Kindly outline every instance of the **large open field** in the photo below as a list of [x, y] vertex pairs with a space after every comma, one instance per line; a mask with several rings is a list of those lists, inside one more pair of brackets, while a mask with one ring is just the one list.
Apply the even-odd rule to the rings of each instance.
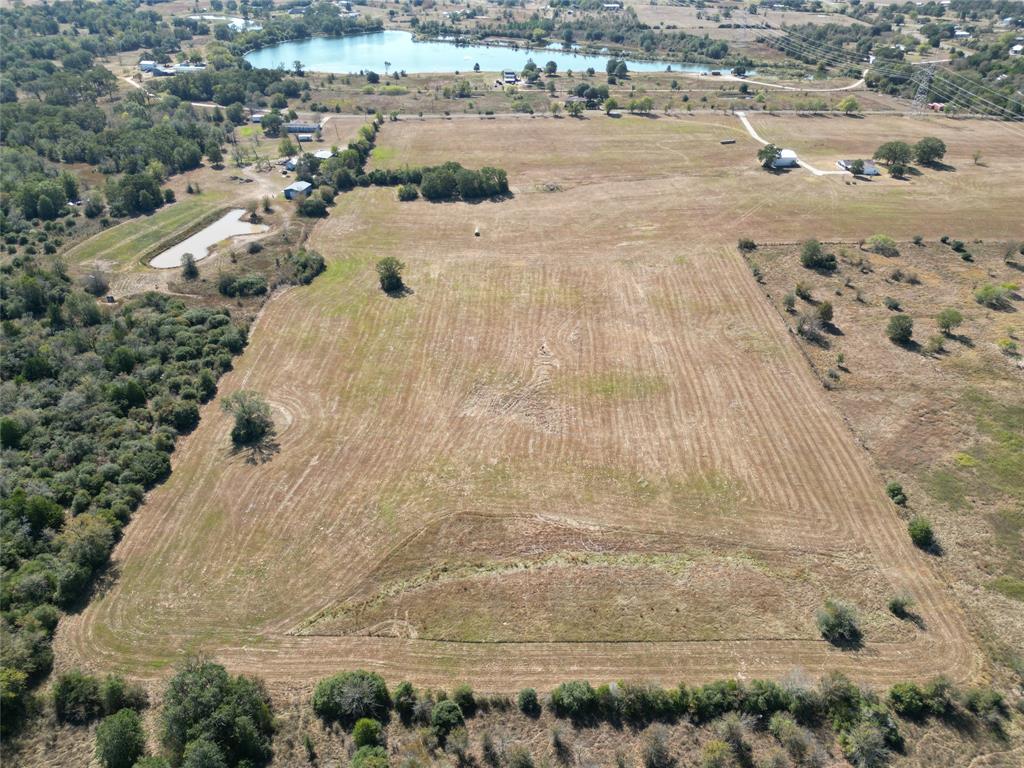
[[[765, 240], [858, 239], [878, 232], [935, 237], [958, 219], [957, 237], [1013, 237], [1022, 171], [1018, 139], [990, 123], [972, 123], [968, 148], [956, 122], [891, 118], [815, 121], [814, 138], [865, 156], [889, 137], [942, 135], [957, 170], [851, 185], [841, 177], [763, 173], [752, 159], [757, 146], [732, 116], [692, 118], [436, 120], [388, 123], [377, 140], [382, 165], [426, 164], [448, 159], [507, 168], [515, 196], [479, 205], [399, 203], [390, 189], [361, 189], [344, 195], [310, 240], [329, 260], [326, 275], [269, 301], [222, 393], [255, 388], [271, 402], [278, 427], [278, 450], [263, 464], [230, 454], [227, 419], [214, 401], [175, 454], [173, 475], [140, 508], [115, 554], [112, 584], [59, 629], [58, 662], [156, 676], [187, 652], [208, 651], [237, 671], [257, 671], [276, 684], [304, 686], [330, 671], [363, 665], [428, 686], [466, 679], [482, 690], [504, 690], [576, 677], [699, 681], [722, 676], [781, 676], [793, 669], [844, 669], [866, 683], [928, 677], [938, 670], [960, 680], [976, 677], [983, 660], [961, 609], [927, 556], [913, 548], [878, 471], [837, 410], [733, 245], [739, 235]], [[839, 651], [819, 639], [814, 613], [828, 597], [856, 605], [866, 633], [862, 650]], [[824, 164], [826, 152], [808, 139], [804, 119], [757, 117], [755, 128]], [[378, 291], [372, 263], [386, 254], [405, 260], [411, 295], [392, 299]], [[915, 596], [922, 625], [896, 621], [885, 605], [897, 591]], [[987, 167], [962, 162], [981, 147]]]

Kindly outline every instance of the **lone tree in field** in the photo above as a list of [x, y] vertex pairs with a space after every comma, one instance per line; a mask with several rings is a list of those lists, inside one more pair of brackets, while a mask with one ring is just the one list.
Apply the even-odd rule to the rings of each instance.
[[231, 432], [232, 441], [237, 446], [248, 446], [257, 444], [272, 434], [274, 428], [269, 406], [260, 394], [250, 390], [241, 390], [226, 397], [222, 402], [222, 408], [234, 416], [235, 422]]
[[813, 239], [806, 241], [802, 244], [800, 259], [803, 266], [809, 269], [824, 270], [830, 271], [835, 269], [837, 265], [834, 254], [828, 253], [819, 241]]
[[946, 152], [946, 146], [943, 141], [935, 137], [926, 137], [918, 141], [914, 146], [914, 156], [917, 163], [924, 165], [931, 165], [942, 160]]
[[913, 151], [910, 145], [902, 141], [891, 141], [883, 144], [874, 152], [873, 159], [883, 161], [889, 166], [897, 165], [900, 166], [907, 166], [911, 162], [913, 155]]
[[845, 114], [849, 115], [860, 111], [860, 105], [857, 99], [853, 96], [849, 95], [840, 100], [836, 106], [841, 111]]
[[781, 156], [781, 150], [773, 144], [767, 144], [757, 151], [757, 158], [762, 167], [766, 169], [772, 169], [776, 160]]
[[380, 288], [387, 293], [394, 293], [404, 290], [404, 284], [402, 275], [405, 265], [395, 257], [389, 256], [377, 262], [376, 268], [379, 278]]

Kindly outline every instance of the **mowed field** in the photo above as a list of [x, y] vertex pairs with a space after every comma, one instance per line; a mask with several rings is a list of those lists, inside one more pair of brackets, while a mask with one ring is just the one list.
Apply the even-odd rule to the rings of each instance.
[[[272, 402], [280, 447], [262, 464], [230, 453], [228, 419], [214, 402], [205, 408], [199, 429], [180, 443], [170, 480], [151, 494], [117, 548], [112, 584], [58, 630], [58, 664], [122, 670], [138, 677], [157, 676], [186, 653], [205, 651], [239, 671], [256, 671], [275, 684], [304, 686], [334, 670], [362, 666], [427, 686], [466, 680], [482, 691], [505, 691], [577, 677], [697, 682], [721, 676], [782, 676], [794, 668], [846, 670], [864, 682], [976, 674], [982, 661], [958, 608], [924, 556], [912, 547], [881, 479], [826, 395], [734, 247], [737, 236], [782, 240], [938, 233], [957, 218], [959, 237], [1007, 235], [1022, 163], [996, 124], [974, 123], [971, 141], [982, 145], [990, 166], [926, 172], [910, 181], [847, 185], [841, 177], [763, 173], [753, 160], [756, 145], [732, 117], [404, 121], [383, 126], [379, 162], [397, 166], [453, 160], [508, 169], [514, 197], [480, 204], [397, 203], [392, 189], [361, 189], [344, 195], [309, 241], [329, 260], [326, 275], [269, 301], [221, 393], [254, 388]], [[818, 637], [814, 614], [827, 597], [856, 605], [866, 634], [863, 650], [837, 651]], [[865, 157], [894, 130], [948, 136], [952, 122], [868, 118], [878, 130], [863, 137]], [[410, 295], [392, 299], [378, 291], [372, 264], [386, 254], [405, 260]], [[895, 621], [885, 604], [898, 591], [916, 598], [923, 627]], [[763, 136], [800, 135], [801, 118], [757, 118]], [[846, 135], [844, 122], [821, 121], [822, 130]]]

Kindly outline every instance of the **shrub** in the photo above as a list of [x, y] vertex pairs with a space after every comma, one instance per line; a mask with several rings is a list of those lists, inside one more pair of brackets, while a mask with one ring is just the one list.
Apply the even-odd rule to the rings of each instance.
[[925, 518], [919, 515], [909, 521], [908, 526], [908, 532], [914, 545], [923, 550], [929, 550], [934, 546], [935, 542], [934, 534], [930, 522]]
[[776, 712], [769, 721], [768, 728], [769, 732], [777, 739], [794, 761], [802, 764], [811, 747], [811, 739], [805, 730], [796, 723], [792, 716], [786, 713]]
[[850, 646], [859, 644], [862, 636], [854, 610], [847, 604], [829, 599], [818, 613], [817, 624], [821, 635], [832, 644], [839, 646]]
[[657, 726], [649, 729], [641, 749], [641, 756], [644, 768], [672, 768], [676, 761], [672, 756], [668, 740], [668, 734], [663, 726]]
[[99, 680], [78, 670], [72, 670], [57, 676], [52, 691], [52, 695], [55, 712], [58, 721], [79, 725], [87, 723], [99, 716], [102, 711]]
[[924, 239], [922, 235], [913, 235], [913, 243], [918, 246], [923, 245]]
[[827, 325], [832, 323], [834, 313], [833, 306], [830, 301], [822, 301], [818, 306], [816, 310], [818, 318], [822, 323]]
[[886, 493], [891, 500], [897, 505], [904, 506], [907, 504], [907, 498], [901, 484], [895, 481], [891, 481], [886, 486]]
[[437, 168], [423, 173], [420, 185], [420, 191], [425, 199], [432, 201], [450, 200], [455, 196], [458, 186], [455, 175], [452, 171], [444, 168]]
[[811, 301], [813, 297], [812, 293], [812, 289], [810, 285], [800, 280], [796, 285], [794, 289], [796, 296], [805, 301]]
[[313, 194], [300, 201], [297, 207], [298, 213], [305, 217], [314, 218], [325, 217], [327, 214], [327, 203], [320, 194]]
[[899, 251], [893, 238], [883, 234], [877, 234], [870, 237], [868, 240], [869, 249], [873, 252], [888, 257], [895, 257], [899, 256]]
[[1004, 287], [991, 284], [986, 284], [979, 287], [975, 290], [974, 297], [978, 303], [993, 309], [1006, 309], [1009, 305], [1009, 291]]
[[140, 717], [134, 710], [123, 709], [118, 712], [105, 718], [98, 726], [96, 734], [96, 757], [104, 768], [132, 768], [145, 751], [146, 740]]
[[913, 331], [913, 320], [909, 315], [903, 314], [897, 314], [890, 318], [886, 333], [889, 339], [894, 343], [902, 345], [911, 342]]
[[239, 297], [263, 295], [267, 292], [268, 288], [266, 280], [262, 275], [254, 274], [244, 276], [228, 274], [223, 274], [218, 281], [218, 290], [222, 295], [230, 297]]
[[403, 724], [408, 726], [412, 721], [414, 712], [417, 702], [417, 696], [414, 688], [410, 682], [403, 681], [395, 688], [393, 697], [394, 703], [394, 708]]
[[805, 267], [810, 269], [833, 270], [836, 268], [836, 259], [834, 255], [826, 252], [820, 242], [813, 239], [805, 242], [802, 247], [800, 256], [801, 264]]
[[998, 726], [1000, 720], [1006, 716], [1007, 712], [1005, 703], [1001, 694], [989, 687], [978, 687], [968, 691], [964, 697], [964, 705], [966, 709], [979, 717], [991, 726]]
[[556, 717], [567, 717], [574, 720], [583, 721], [593, 718], [596, 714], [597, 704], [597, 698], [596, 693], [589, 682], [577, 680], [560, 684], [551, 693], [551, 703]]
[[768, 718], [774, 713], [788, 709], [790, 704], [790, 698], [787, 692], [779, 685], [773, 681], [761, 680], [753, 680], [748, 687], [741, 707], [745, 713], [761, 718]]
[[455, 701], [449, 699], [438, 702], [434, 707], [431, 716], [431, 726], [439, 742], [443, 744], [452, 730], [464, 725], [464, 719], [463, 712]]
[[144, 689], [137, 685], [127, 683], [124, 678], [116, 675], [108, 675], [100, 685], [100, 697], [104, 713], [110, 715], [126, 708], [137, 711], [144, 709], [148, 704], [148, 698]]
[[859, 688], [855, 685], [844, 675], [838, 672], [829, 672], [819, 680], [819, 691], [821, 706], [835, 730], [845, 730], [860, 720], [863, 701]]
[[923, 692], [915, 683], [897, 683], [891, 687], [888, 696], [888, 703], [893, 712], [908, 719], [921, 719], [929, 712]]
[[851, 763], [858, 768], [881, 768], [887, 764], [889, 751], [882, 730], [875, 724], [864, 720], [840, 735], [840, 741], [844, 754]]
[[404, 288], [402, 273], [405, 265], [395, 257], [389, 256], [377, 262], [376, 269], [378, 274], [380, 287], [384, 292], [389, 293], [400, 291]]
[[364, 746], [356, 750], [350, 762], [350, 768], [389, 768], [389, 764], [387, 752], [383, 747], [377, 746]]
[[945, 338], [940, 335], [933, 335], [928, 338], [924, 345], [923, 349], [926, 354], [932, 355], [936, 355], [944, 351]]
[[908, 617], [915, 603], [913, 599], [909, 596], [900, 594], [894, 596], [889, 600], [888, 607], [891, 613], [901, 619]]
[[477, 704], [471, 686], [463, 684], [455, 688], [452, 694], [452, 700], [456, 702], [465, 717], [473, 717], [477, 710]]
[[898, 300], [892, 297], [887, 296], [883, 298], [883, 303], [886, 308], [892, 311], [898, 311], [900, 308], [900, 304]]
[[375, 719], [369, 718], [361, 718], [355, 724], [353, 731], [353, 741], [357, 748], [365, 746], [384, 746], [385, 735], [381, 723]]
[[534, 762], [528, 750], [524, 746], [517, 745], [509, 749], [507, 756], [508, 768], [534, 768]]
[[736, 680], [724, 680], [713, 682], [693, 689], [690, 706], [692, 719], [698, 723], [712, 720], [728, 712], [738, 710], [744, 701], [745, 691], [742, 685]]
[[757, 246], [755, 242], [751, 239], [747, 238], [740, 238], [738, 242], [738, 247], [741, 252], [748, 252], [756, 250]]
[[398, 200], [404, 202], [415, 201], [419, 196], [419, 192], [414, 184], [403, 184], [398, 187]]
[[784, 296], [782, 301], [783, 305], [787, 312], [793, 312], [795, 307], [797, 295], [793, 292], [787, 292]]
[[701, 764], [702, 768], [729, 768], [732, 764], [732, 751], [729, 745], [722, 741], [716, 739], [706, 743], [702, 749], [701, 754]]
[[540, 714], [540, 705], [535, 688], [524, 688], [519, 693], [517, 699], [517, 704], [521, 712], [531, 717], [535, 717]]
[[937, 325], [941, 333], [948, 334], [963, 323], [963, 316], [956, 309], [948, 308], [941, 311], [937, 317]]
[[312, 699], [312, 705], [315, 713], [327, 723], [336, 722], [349, 729], [361, 718], [371, 718], [382, 722], [386, 721], [391, 702], [385, 682], [378, 674], [361, 670], [339, 674], [320, 681], [315, 688]]

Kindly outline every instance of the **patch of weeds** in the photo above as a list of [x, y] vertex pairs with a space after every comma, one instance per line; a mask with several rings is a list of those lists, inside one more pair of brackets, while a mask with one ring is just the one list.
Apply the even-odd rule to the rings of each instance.
[[1009, 598], [1024, 602], [1024, 580], [1010, 576], [1001, 576], [989, 582], [988, 587], [993, 590]]

